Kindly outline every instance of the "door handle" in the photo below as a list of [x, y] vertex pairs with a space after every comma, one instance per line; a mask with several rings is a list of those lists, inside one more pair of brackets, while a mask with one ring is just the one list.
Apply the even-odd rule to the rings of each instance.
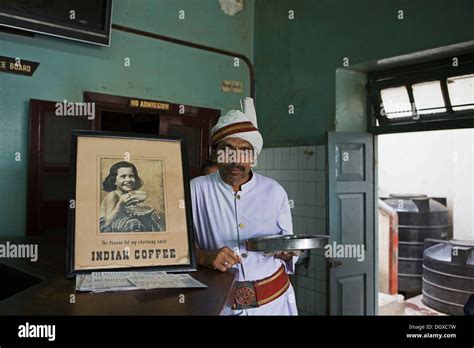
[[338, 260], [330, 260], [328, 263], [329, 268], [334, 268], [338, 267], [342, 265], [342, 261]]

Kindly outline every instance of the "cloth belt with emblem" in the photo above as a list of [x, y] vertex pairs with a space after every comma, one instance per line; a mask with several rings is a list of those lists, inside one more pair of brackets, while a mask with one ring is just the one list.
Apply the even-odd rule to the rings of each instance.
[[288, 275], [285, 270], [285, 267], [282, 265], [277, 272], [266, 278], [256, 281], [250, 281], [236, 282], [235, 289], [235, 299], [231, 309], [239, 310], [259, 307], [273, 301], [286, 292], [290, 285], [290, 281]]

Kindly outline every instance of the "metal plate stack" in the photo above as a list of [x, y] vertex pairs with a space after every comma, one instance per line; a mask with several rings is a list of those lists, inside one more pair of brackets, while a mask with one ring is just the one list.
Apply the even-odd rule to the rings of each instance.
[[425, 239], [430, 238], [442, 240], [448, 238], [449, 227], [448, 216], [448, 210], [446, 206], [446, 200], [438, 198], [431, 198], [425, 195], [390, 195], [389, 198], [381, 198], [397, 212], [399, 224], [398, 232], [399, 236], [398, 273], [398, 290], [404, 292], [415, 294], [421, 293], [422, 287], [422, 269], [424, 245]]

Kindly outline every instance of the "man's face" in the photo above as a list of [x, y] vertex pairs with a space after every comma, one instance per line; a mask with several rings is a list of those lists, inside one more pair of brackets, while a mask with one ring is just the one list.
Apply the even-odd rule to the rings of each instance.
[[132, 191], [135, 184], [135, 176], [133, 172], [132, 168], [123, 167], [118, 169], [118, 171], [115, 184], [117, 188], [118, 189], [123, 192], [128, 192]]
[[222, 141], [218, 144], [216, 155], [216, 162], [221, 176], [224, 181], [230, 184], [234, 183], [238, 183], [247, 179], [250, 171], [253, 160], [253, 146], [248, 142], [239, 138], [230, 138]]

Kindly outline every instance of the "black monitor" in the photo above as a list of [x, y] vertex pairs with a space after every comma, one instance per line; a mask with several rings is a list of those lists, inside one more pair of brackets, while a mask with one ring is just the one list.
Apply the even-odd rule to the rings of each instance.
[[3, 26], [56, 36], [100, 45], [108, 46], [110, 42], [110, 35], [112, 8], [112, 0], [0, 0], [0, 25]]

